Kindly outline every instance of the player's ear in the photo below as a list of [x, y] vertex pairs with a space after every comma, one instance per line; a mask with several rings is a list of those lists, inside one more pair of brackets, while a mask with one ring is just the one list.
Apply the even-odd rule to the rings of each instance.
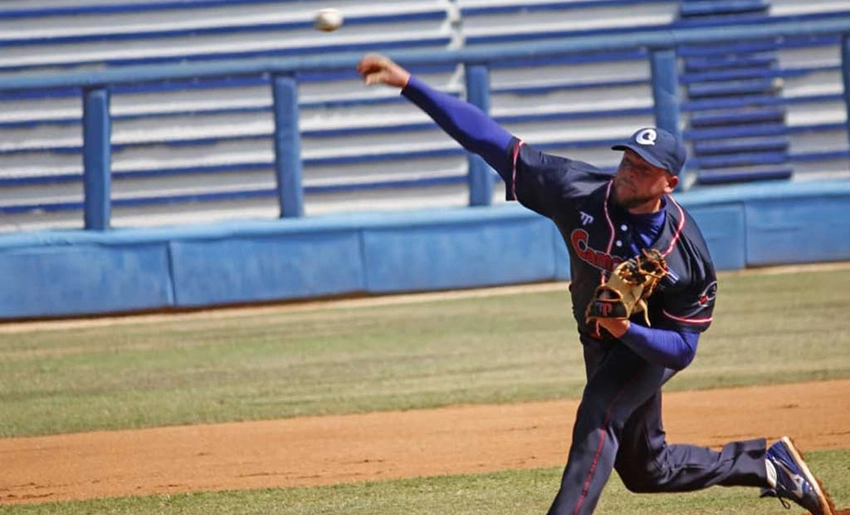
[[665, 189], [665, 193], [669, 194], [673, 192], [677, 186], [679, 182], [679, 177], [668, 173], [667, 176], [667, 183]]

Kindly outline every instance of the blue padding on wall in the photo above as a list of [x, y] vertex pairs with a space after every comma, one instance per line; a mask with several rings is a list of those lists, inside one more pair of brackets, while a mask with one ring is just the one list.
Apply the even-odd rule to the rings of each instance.
[[743, 269], [746, 264], [746, 234], [744, 210], [743, 204], [735, 204], [731, 205], [711, 207], [707, 206], [689, 208], [685, 206], [699, 226], [711, 254], [716, 270], [736, 270]]
[[227, 239], [175, 241], [170, 244], [172, 255], [176, 306], [183, 307], [253, 302], [349, 293], [364, 290], [363, 267], [358, 234], [353, 231], [325, 232], [232, 237]]
[[772, 202], [765, 200], [748, 202], [746, 206], [747, 231], [747, 266], [756, 266], [845, 260], [850, 259], [850, 220], [848, 213], [849, 202], [847, 196], [825, 196], [817, 199], [809, 198], [786, 199], [782, 202]]
[[555, 275], [551, 222], [530, 214], [526, 217], [506, 219], [493, 218], [415, 227], [400, 227], [365, 230], [363, 234], [364, 259], [367, 265], [366, 274], [368, 291], [376, 293], [438, 289], [465, 288], [547, 280], [553, 279]]
[[556, 264], [556, 280], [566, 281], [571, 279], [570, 260], [566, 244], [560, 232], [554, 224], [551, 224], [553, 233], [554, 245], [554, 252]]
[[[350, 214], [289, 220], [258, 220], [187, 226], [99, 231], [45, 231], [0, 235], [0, 267], [4, 280], [0, 295], [0, 319], [67, 316], [177, 307], [196, 307], [356, 293], [381, 293], [462, 288], [569, 278], [569, 261], [561, 235], [550, 221], [513, 203], [499, 206], [407, 212]], [[790, 263], [850, 260], [850, 221], [845, 214], [850, 203], [850, 181], [819, 181], [815, 182], [747, 185], [682, 193], [676, 197], [700, 224], [718, 270]]]
[[107, 246], [93, 245], [9, 248], [0, 250], [0, 267], [3, 277], [3, 286], [0, 290], [0, 318], [25, 318], [133, 311], [171, 306], [173, 294], [169, 279], [167, 246], [159, 244], [142, 245]]

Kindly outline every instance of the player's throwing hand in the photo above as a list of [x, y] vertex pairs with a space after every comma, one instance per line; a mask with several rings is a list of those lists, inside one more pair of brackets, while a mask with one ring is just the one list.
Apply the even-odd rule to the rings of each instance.
[[363, 78], [367, 85], [383, 84], [400, 88], [404, 88], [407, 85], [410, 78], [410, 73], [390, 59], [380, 54], [371, 53], [364, 56], [359, 63], [357, 67], [357, 71]]

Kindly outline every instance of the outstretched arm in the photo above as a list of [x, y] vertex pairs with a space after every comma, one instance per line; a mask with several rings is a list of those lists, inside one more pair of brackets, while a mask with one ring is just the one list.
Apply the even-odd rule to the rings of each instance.
[[368, 85], [382, 84], [402, 89], [402, 94], [426, 113], [449, 135], [469, 151], [479, 155], [495, 169], [505, 181], [510, 181], [512, 172], [512, 163], [507, 153], [514, 137], [475, 106], [444, 93], [435, 90], [413, 76], [406, 70], [388, 58], [377, 54], [368, 54], [358, 63], [357, 71]]

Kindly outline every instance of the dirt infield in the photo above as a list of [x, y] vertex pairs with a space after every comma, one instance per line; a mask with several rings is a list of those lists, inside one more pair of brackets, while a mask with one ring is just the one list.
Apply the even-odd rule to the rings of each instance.
[[[43, 437], [0, 439], [0, 503], [25, 503], [148, 494], [333, 484], [344, 482], [557, 466], [565, 461], [576, 401], [559, 401], [496, 406], [463, 406], [444, 409], [301, 418], [286, 420], [87, 433]], [[850, 379], [790, 385], [665, 394], [665, 420], [670, 441], [715, 446], [734, 439], [791, 435], [803, 449], [850, 449]]]

